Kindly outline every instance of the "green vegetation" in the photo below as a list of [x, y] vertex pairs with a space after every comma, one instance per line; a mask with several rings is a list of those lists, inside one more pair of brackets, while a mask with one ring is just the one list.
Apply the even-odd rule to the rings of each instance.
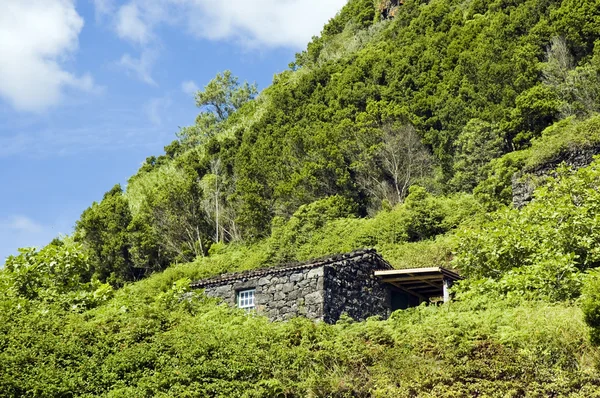
[[[219, 74], [195, 95], [199, 114], [194, 124], [181, 129], [162, 155], [149, 157], [124, 189], [116, 185], [81, 215], [72, 236], [56, 239], [43, 249], [25, 249], [8, 259], [0, 274], [0, 391], [3, 396], [199, 397], [204, 396], [277, 397], [522, 397], [597, 397], [600, 383], [600, 160], [576, 172], [562, 166], [536, 190], [534, 201], [520, 210], [510, 208], [512, 177], [557, 161], [569, 151], [600, 146], [600, 12], [594, 0], [421, 0], [390, 1], [352, 0], [260, 95], [255, 85], [240, 82], [229, 70]], [[396, 268], [443, 266], [458, 268], [467, 278], [454, 288], [455, 302], [394, 312], [389, 320], [371, 319], [359, 324], [345, 317], [334, 326], [301, 319], [273, 324], [263, 317], [231, 309], [188, 288], [191, 281], [227, 272], [246, 270], [358, 249], [373, 246]], [[380, 17], [391, 5], [397, 5], [392, 19]]]
[[72, 395], [113, 397], [166, 396], [269, 397], [276, 396], [301, 397], [309, 396], [442, 397], [470, 396], [476, 392], [489, 397], [519, 396], [524, 394], [595, 397], [600, 376], [593, 366], [599, 353], [587, 341], [587, 329], [577, 307], [534, 303], [514, 308], [500, 303], [485, 311], [460, 304], [449, 307], [421, 307], [394, 315], [390, 320], [355, 323], [345, 319], [333, 326], [297, 319], [287, 323], [270, 323], [265, 318], [250, 316], [191, 295], [182, 301], [181, 294], [189, 279], [164, 290], [154, 290], [162, 282], [151, 278], [132, 288], [124, 288], [104, 308], [80, 314], [65, 313], [55, 308], [2, 308], [3, 349], [0, 355], [0, 388], [5, 396], [30, 396], [51, 397]]
[[[507, 209], [490, 214], [481, 222], [474, 226], [468, 225], [456, 236], [459, 243], [454, 264], [471, 278], [465, 283], [468, 294], [480, 294], [488, 290], [504, 294], [515, 294], [521, 298], [528, 297], [536, 299], [565, 300], [579, 296], [584, 271], [600, 267], [597, 224], [600, 217], [599, 197], [600, 173], [598, 162], [594, 162], [591, 166], [572, 172], [565, 168], [559, 168], [557, 178], [550, 178], [547, 185], [537, 190], [533, 202], [521, 210]], [[472, 290], [468, 285], [477, 286]]]

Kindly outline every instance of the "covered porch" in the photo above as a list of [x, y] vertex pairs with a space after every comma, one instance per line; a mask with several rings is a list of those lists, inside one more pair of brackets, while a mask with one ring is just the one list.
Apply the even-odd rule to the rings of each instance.
[[403, 309], [418, 305], [423, 302], [428, 302], [439, 301], [448, 302], [450, 299], [449, 289], [455, 281], [463, 278], [455, 271], [440, 267], [430, 267], [428, 268], [417, 268], [405, 269], [383, 270], [375, 271], [374, 275], [382, 282], [391, 285], [391, 300], [392, 310]]

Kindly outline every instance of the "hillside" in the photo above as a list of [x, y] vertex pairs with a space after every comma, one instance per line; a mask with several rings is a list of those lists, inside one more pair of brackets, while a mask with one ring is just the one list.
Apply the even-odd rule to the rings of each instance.
[[[199, 113], [194, 124], [181, 129], [162, 155], [149, 157], [123, 190], [118, 184], [83, 212], [72, 235], [9, 258], [0, 273], [0, 389], [4, 396], [94, 396], [117, 397], [161, 396], [500, 397], [600, 397], [600, 228], [600, 162], [575, 170], [559, 163], [569, 152], [599, 148], [600, 129], [600, 10], [592, 0], [469, 0], [391, 1], [351, 0], [262, 93], [225, 70], [195, 95]], [[396, 268], [446, 266], [459, 270], [466, 279], [454, 287], [455, 302], [394, 312], [390, 319], [356, 322], [346, 317], [333, 326], [299, 318], [281, 323], [226, 307], [190, 288], [190, 281], [227, 272], [253, 269], [355, 250], [372, 246]], [[514, 178], [545, 167], [550, 169], [533, 193], [533, 201], [520, 209], [511, 208]]]

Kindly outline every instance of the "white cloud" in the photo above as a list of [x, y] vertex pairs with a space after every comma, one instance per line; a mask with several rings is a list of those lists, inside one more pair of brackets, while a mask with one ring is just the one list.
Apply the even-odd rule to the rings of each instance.
[[195, 82], [190, 80], [182, 82], [181, 87], [182, 91], [186, 94], [192, 96], [194, 96], [199, 89]]
[[129, 40], [135, 43], [143, 44], [148, 41], [150, 34], [149, 30], [144, 21], [142, 21], [138, 7], [135, 3], [130, 3], [123, 6], [119, 9], [117, 14], [116, 29], [119, 37]]
[[[347, 0], [218, 0], [132, 0], [117, 11], [115, 15], [117, 33], [121, 37], [134, 42], [140, 43], [149, 38], [152, 32], [158, 25], [165, 24], [177, 27], [183, 26], [187, 32], [198, 38], [213, 40], [235, 40], [246, 46], [288, 47], [298, 49], [304, 48], [313, 35], [319, 34], [324, 24], [342, 8]], [[98, 12], [107, 10], [109, 0], [94, 0]]]
[[85, 23], [75, 9], [74, 0], [4, 0], [0, 14], [0, 95], [18, 110], [41, 111], [60, 102], [67, 87], [85, 91], [94, 90], [94, 83], [91, 75], [77, 76], [65, 70], [62, 64], [78, 48], [78, 37]]
[[69, 217], [63, 217], [41, 224], [27, 216], [19, 215], [8, 215], [0, 213], [0, 268], [4, 263], [5, 259], [10, 255], [17, 255], [19, 247], [36, 247], [40, 248], [48, 244], [54, 238], [63, 234], [60, 232], [68, 232], [72, 230], [72, 220], [78, 214], [69, 214]]
[[97, 17], [99, 17], [108, 14], [112, 12], [114, 8], [113, 0], [93, 0]]
[[249, 0], [245, 1], [233, 0], [221, 0], [217, 2], [210, 0], [183, 0], [190, 5], [186, 20], [188, 30], [198, 37], [216, 40], [233, 39], [252, 46], [285, 47], [300, 49], [304, 48], [312, 36], [319, 34], [324, 24], [342, 8], [347, 0]]
[[180, 29], [199, 39], [218, 40], [232, 40], [247, 48], [254, 49], [262, 47], [284, 47], [298, 49], [303, 49], [313, 36], [319, 34], [324, 24], [340, 10], [347, 0], [198, 0], [132, 0], [117, 8], [112, 0], [93, 0], [96, 8], [96, 15], [108, 16], [113, 19], [111, 24], [119, 37], [134, 44], [141, 50], [139, 59], [126, 52], [117, 63], [134, 74], [142, 81], [151, 85], [158, 85], [152, 77], [152, 68], [157, 58], [161, 43], [155, 32], [160, 26], [164, 25]]
[[148, 118], [154, 126], [158, 126], [162, 125], [163, 121], [163, 115], [168, 108], [172, 105], [172, 99], [168, 96], [163, 97], [159, 97], [151, 99], [145, 104], [144, 109], [146, 114]]
[[154, 63], [156, 61], [157, 55], [156, 51], [152, 50], [145, 50], [141, 52], [140, 58], [136, 58], [127, 53], [122, 56], [118, 63], [118, 65], [124, 68], [135, 75], [140, 80], [150, 85], [156, 86], [157, 84], [151, 75], [151, 70]]
[[262, 47], [284, 47], [298, 49], [303, 49], [313, 36], [319, 34], [324, 24], [340, 10], [347, 0], [199, 0], [131, 0], [118, 8], [114, 6], [114, 0], [93, 0], [96, 8], [96, 15], [113, 17], [112, 25], [117, 35], [141, 48], [140, 58], [136, 58], [128, 53], [121, 57], [119, 64], [137, 75], [140, 80], [152, 85], [157, 85], [151, 75], [153, 66], [160, 46], [160, 39], [154, 32], [162, 25], [181, 29], [195, 38], [213, 40], [232, 40], [247, 48], [254, 49]]
[[0, 224], [3, 228], [18, 233], [38, 234], [44, 230], [44, 227], [33, 220], [25, 216], [20, 215], [16, 215], [9, 218], [9, 219]]

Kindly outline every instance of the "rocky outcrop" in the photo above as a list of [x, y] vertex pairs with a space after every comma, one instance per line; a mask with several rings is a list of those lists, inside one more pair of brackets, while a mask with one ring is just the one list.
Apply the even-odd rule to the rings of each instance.
[[548, 177], [555, 175], [555, 170], [560, 164], [564, 163], [573, 169], [577, 169], [588, 166], [593, 160], [594, 156], [600, 154], [600, 145], [586, 147], [569, 150], [562, 153], [551, 160], [531, 169], [516, 173], [512, 176], [513, 207], [521, 208], [532, 200], [534, 189], [543, 184]]
[[399, 8], [404, 2], [404, 0], [382, 0], [379, 4], [379, 11], [382, 19], [389, 19], [393, 18], [396, 14]]

